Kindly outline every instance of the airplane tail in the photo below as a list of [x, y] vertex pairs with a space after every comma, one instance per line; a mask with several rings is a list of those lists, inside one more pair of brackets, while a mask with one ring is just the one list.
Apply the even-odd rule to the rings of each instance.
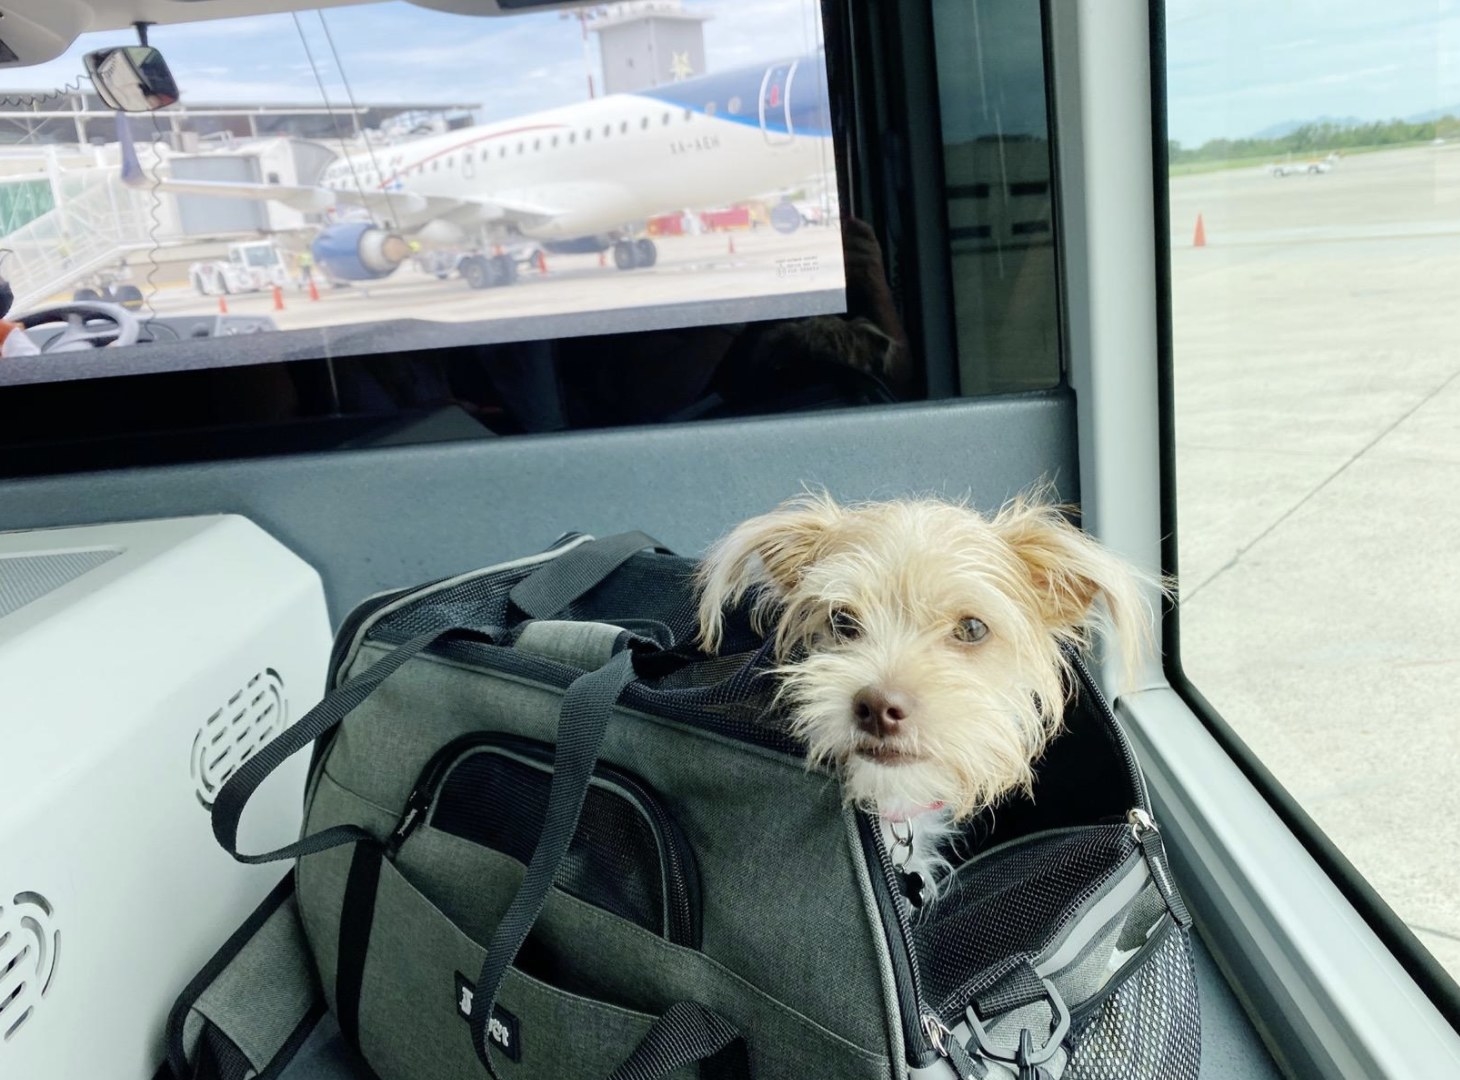
[[146, 184], [147, 178], [137, 154], [128, 119], [124, 112], [118, 111], [116, 115], [117, 136], [121, 157], [121, 179], [124, 184], [131, 187], [140, 187]]

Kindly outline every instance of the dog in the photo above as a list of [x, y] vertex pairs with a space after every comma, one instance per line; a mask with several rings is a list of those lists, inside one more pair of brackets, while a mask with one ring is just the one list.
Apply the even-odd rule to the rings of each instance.
[[807, 494], [740, 525], [712, 547], [697, 570], [699, 647], [714, 654], [722, 641], [724, 611], [750, 597], [756, 631], [774, 638], [776, 696], [793, 734], [806, 744], [809, 767], [827, 766], [839, 774], [847, 800], [880, 816], [884, 839], [916, 905], [932, 900], [949, 867], [944, 843], [962, 824], [1011, 793], [1032, 791], [1034, 765], [1062, 723], [1066, 689], [1065, 645], [1086, 646], [1093, 630], [1103, 627], [1118, 647], [1131, 677], [1150, 642], [1150, 610], [1143, 590], [1153, 582], [1070, 523], [1063, 511], [1037, 492], [1012, 499], [990, 518], [961, 503], [922, 498], [841, 506], [827, 494]]

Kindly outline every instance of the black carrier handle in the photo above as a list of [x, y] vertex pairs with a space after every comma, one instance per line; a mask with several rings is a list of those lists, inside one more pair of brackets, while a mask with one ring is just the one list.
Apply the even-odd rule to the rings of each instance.
[[[257, 788], [288, 758], [330, 732], [392, 674], [413, 657], [449, 634], [484, 629], [477, 620], [459, 618], [426, 630], [407, 641], [323, 698], [314, 708], [264, 746], [229, 778], [214, 800], [211, 812], [212, 830], [220, 846], [239, 862], [255, 864], [299, 857], [360, 840], [374, 839], [369, 832], [355, 825], [337, 825], [261, 855], [242, 853], [237, 850], [237, 830], [245, 807]], [[631, 532], [586, 542], [549, 561], [514, 586], [510, 594], [511, 601], [533, 618], [548, 618], [607, 579], [633, 555], [647, 548], [668, 551], [644, 533]]]
[[509, 593], [510, 602], [532, 619], [547, 619], [562, 612], [574, 602], [603, 582], [638, 552], [648, 549], [664, 554], [674, 553], [645, 532], [633, 531], [593, 540], [570, 549], [515, 585]]

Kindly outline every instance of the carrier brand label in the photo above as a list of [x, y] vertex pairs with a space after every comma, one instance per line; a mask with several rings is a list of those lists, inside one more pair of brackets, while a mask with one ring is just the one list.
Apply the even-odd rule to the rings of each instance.
[[[519, 1023], [516, 1017], [497, 1003], [487, 1027], [488, 1039], [512, 1061], [517, 1062], [522, 1058], [519, 1034]], [[456, 1006], [459, 1016], [464, 1020], [470, 1020], [475, 990], [475, 983], [460, 972], [455, 972]]]

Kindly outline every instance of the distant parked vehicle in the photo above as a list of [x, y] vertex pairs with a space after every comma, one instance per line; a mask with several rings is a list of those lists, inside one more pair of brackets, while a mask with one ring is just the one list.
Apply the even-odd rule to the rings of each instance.
[[189, 269], [189, 277], [195, 291], [202, 295], [214, 295], [263, 291], [290, 284], [290, 275], [278, 250], [271, 241], [262, 240], [228, 244], [227, 259], [193, 263]]
[[1312, 175], [1324, 174], [1330, 172], [1338, 159], [1338, 155], [1334, 153], [1321, 160], [1315, 160], [1296, 162], [1278, 163], [1267, 166], [1269, 173], [1275, 177], [1282, 177], [1305, 174]]

